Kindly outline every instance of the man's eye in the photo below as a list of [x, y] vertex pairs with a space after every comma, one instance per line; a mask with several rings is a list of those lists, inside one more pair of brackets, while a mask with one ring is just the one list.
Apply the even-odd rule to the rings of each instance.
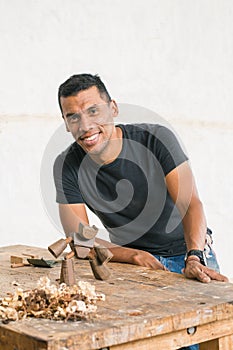
[[87, 114], [92, 115], [96, 115], [98, 113], [98, 109], [95, 107], [91, 108], [88, 112], [90, 112]]
[[71, 122], [75, 122], [79, 120], [79, 115], [77, 114], [75, 114], [71, 116], [70, 115], [69, 119]]

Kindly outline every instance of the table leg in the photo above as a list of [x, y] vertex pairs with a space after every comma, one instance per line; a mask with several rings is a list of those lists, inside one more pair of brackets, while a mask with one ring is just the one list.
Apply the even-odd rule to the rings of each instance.
[[222, 337], [218, 339], [214, 339], [200, 344], [200, 350], [232, 350], [233, 348], [233, 335], [229, 335], [229, 336]]

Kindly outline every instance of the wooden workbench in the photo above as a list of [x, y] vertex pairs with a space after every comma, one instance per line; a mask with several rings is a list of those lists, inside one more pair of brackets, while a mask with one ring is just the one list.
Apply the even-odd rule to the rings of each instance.
[[[233, 350], [233, 285], [229, 283], [214, 282], [203, 284], [197, 281], [189, 280], [180, 275], [163, 271], [154, 271], [146, 268], [125, 264], [107, 263], [113, 275], [108, 281], [98, 281], [94, 279], [88, 261], [76, 260], [75, 264], [76, 278], [90, 282], [96, 286], [96, 290], [106, 295], [106, 300], [97, 303], [97, 316], [88, 321], [69, 322], [32, 318], [7, 324], [0, 323], [0, 350], [7, 350], [76, 350], [97, 349], [128, 350], [135, 349], [139, 350], [174, 349], [196, 343], [201, 343], [201, 349], [210, 350]], [[52, 268], [26, 267], [10, 268], [10, 255], [26, 253], [35, 254], [48, 259], [53, 258], [46, 249], [18, 245], [0, 248], [0, 296], [4, 296], [8, 291], [14, 291], [13, 281], [17, 281], [22, 289], [35, 288], [37, 280], [42, 276], [47, 275], [54, 283], [60, 274], [60, 263]]]

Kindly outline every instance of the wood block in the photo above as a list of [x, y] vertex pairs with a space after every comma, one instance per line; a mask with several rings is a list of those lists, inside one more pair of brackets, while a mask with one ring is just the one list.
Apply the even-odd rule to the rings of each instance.
[[74, 285], [75, 283], [74, 270], [74, 266], [73, 259], [62, 260], [61, 272], [60, 277], [60, 283], [64, 283], [68, 285], [69, 286]]
[[26, 260], [24, 257], [18, 256], [10, 256], [10, 263], [13, 264], [22, 264], [27, 261], [23, 261]]

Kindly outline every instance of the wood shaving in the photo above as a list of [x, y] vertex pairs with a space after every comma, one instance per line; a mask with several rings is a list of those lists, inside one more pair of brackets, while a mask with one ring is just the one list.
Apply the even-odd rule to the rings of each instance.
[[105, 295], [95, 291], [95, 287], [88, 282], [83, 281], [79, 281], [77, 285], [67, 286], [64, 282], [57, 287], [54, 283], [52, 285], [48, 277], [41, 277], [37, 283], [37, 288], [24, 291], [18, 287], [14, 294], [8, 293], [8, 297], [0, 298], [0, 317], [4, 322], [15, 321], [30, 317], [43, 318], [57, 320], [71, 320], [75, 321], [88, 318], [91, 314], [95, 314], [97, 309], [96, 302], [99, 300], [105, 300]]

